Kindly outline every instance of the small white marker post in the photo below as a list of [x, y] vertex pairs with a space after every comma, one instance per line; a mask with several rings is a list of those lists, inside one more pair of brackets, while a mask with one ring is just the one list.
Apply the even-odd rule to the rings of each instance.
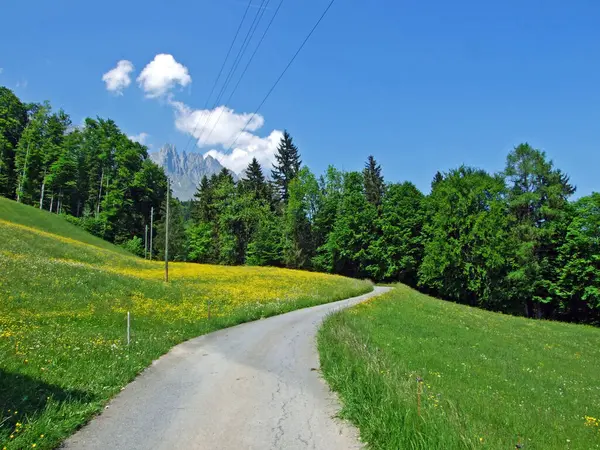
[[131, 345], [130, 344], [130, 313], [128, 310], [127, 315], [127, 346]]

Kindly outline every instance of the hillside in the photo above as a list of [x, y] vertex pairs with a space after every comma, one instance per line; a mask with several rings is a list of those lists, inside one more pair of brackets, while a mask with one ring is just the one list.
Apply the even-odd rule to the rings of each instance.
[[532, 450], [569, 449], [591, 450], [600, 448], [600, 329], [588, 326], [519, 318], [434, 299], [399, 284], [391, 293], [330, 317], [319, 332], [319, 347], [323, 373], [332, 388], [338, 391], [344, 405], [342, 415], [360, 427], [361, 439], [374, 449], [527, 449]]
[[[163, 283], [163, 264], [137, 258], [121, 249], [88, 234], [54, 214], [0, 198], [0, 448], [52, 448], [103, 407], [106, 401], [138, 373], [175, 344], [195, 336], [238, 323], [302, 307], [353, 296], [371, 290], [370, 283], [334, 276], [273, 268], [229, 267], [176, 263], [170, 265], [171, 283]], [[126, 313], [131, 312], [132, 327], [130, 347], [126, 342]]]

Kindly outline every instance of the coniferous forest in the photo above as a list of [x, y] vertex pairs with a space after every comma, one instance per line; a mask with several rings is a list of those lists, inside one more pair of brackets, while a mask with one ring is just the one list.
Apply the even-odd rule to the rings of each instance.
[[[525, 143], [517, 145], [507, 156], [504, 171], [494, 174], [467, 166], [437, 172], [432, 178], [430, 194], [421, 193], [411, 182], [387, 183], [375, 158], [369, 155], [362, 172], [343, 172], [331, 166], [319, 177], [302, 164], [300, 152], [286, 131], [277, 150], [275, 163], [269, 174], [253, 159], [237, 183], [227, 169], [200, 182], [194, 200], [182, 203], [172, 197], [169, 206], [169, 258], [176, 260], [232, 265], [267, 265], [327, 272], [382, 282], [402, 282], [442, 298], [492, 310], [532, 317], [599, 324], [600, 318], [600, 192], [573, 200], [575, 189], [566, 175], [544, 153]], [[144, 256], [145, 227], [150, 225], [150, 210], [154, 208], [153, 254], [156, 259], [164, 256], [167, 179], [163, 170], [149, 159], [146, 147], [127, 138], [112, 120], [86, 118], [84, 126], [74, 127], [65, 111], [52, 109], [49, 103], [24, 104], [8, 89], [0, 86], [0, 195], [59, 214], [94, 234]]]

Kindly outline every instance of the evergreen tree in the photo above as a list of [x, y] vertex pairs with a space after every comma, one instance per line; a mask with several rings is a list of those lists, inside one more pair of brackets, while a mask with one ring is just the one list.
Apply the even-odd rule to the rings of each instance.
[[194, 199], [192, 209], [192, 219], [196, 224], [203, 223], [207, 223], [213, 220], [212, 206], [213, 198], [213, 187], [211, 182], [205, 174], [202, 178], [194, 195]]
[[567, 178], [560, 170], [554, 169], [552, 161], [547, 160], [545, 153], [532, 148], [528, 143], [517, 146], [507, 157], [507, 165], [504, 173], [509, 184], [508, 199], [509, 210], [515, 222], [513, 229], [513, 238], [518, 244], [514, 267], [510, 274], [512, 294], [516, 301], [525, 307], [526, 315], [539, 317], [552, 314], [554, 308], [551, 287], [556, 281], [558, 270], [556, 265], [558, 249], [566, 234], [565, 214], [567, 213], [568, 198], [576, 191]]
[[274, 184], [282, 201], [287, 202], [288, 198], [289, 185], [292, 179], [294, 179], [300, 169], [301, 163], [300, 156], [297, 148], [293, 142], [292, 138], [288, 132], [284, 130], [284, 134], [278, 146], [275, 156], [277, 163], [273, 165], [272, 178]]
[[256, 200], [268, 200], [269, 194], [268, 184], [267, 183], [261, 167], [256, 158], [253, 158], [245, 171], [245, 175], [240, 184], [241, 188], [245, 191], [251, 193]]
[[436, 185], [442, 181], [444, 180], [443, 176], [440, 171], [437, 171], [431, 183], [431, 188], [434, 189]]
[[370, 253], [374, 261], [369, 273], [376, 279], [383, 280], [398, 281], [415, 286], [417, 282], [417, 272], [423, 256], [422, 230], [424, 219], [424, 196], [412, 183], [406, 182], [402, 184], [389, 184], [382, 206], [381, 216], [378, 220], [377, 229], [381, 230], [380, 236], [373, 238], [370, 248]]
[[282, 255], [283, 253], [282, 245], [283, 239], [283, 234], [282, 217], [272, 213], [267, 205], [262, 205], [256, 212], [258, 219], [257, 227], [249, 242], [246, 254], [246, 264], [254, 266], [283, 266], [283, 261]]
[[385, 189], [385, 185], [380, 165], [377, 164], [373, 156], [369, 156], [363, 172], [363, 179], [365, 194], [368, 202], [379, 208], [382, 203]]

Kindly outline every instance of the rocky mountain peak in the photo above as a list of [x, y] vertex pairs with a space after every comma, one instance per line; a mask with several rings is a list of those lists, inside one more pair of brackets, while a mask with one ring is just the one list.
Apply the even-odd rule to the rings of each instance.
[[166, 173], [172, 181], [173, 193], [176, 197], [183, 201], [192, 199], [195, 192], [200, 181], [204, 175], [210, 176], [221, 171], [224, 167], [213, 156], [196, 153], [187, 153], [184, 151], [180, 153], [174, 145], [166, 144], [157, 152], [150, 153], [150, 158], [156, 163], [164, 168]]

